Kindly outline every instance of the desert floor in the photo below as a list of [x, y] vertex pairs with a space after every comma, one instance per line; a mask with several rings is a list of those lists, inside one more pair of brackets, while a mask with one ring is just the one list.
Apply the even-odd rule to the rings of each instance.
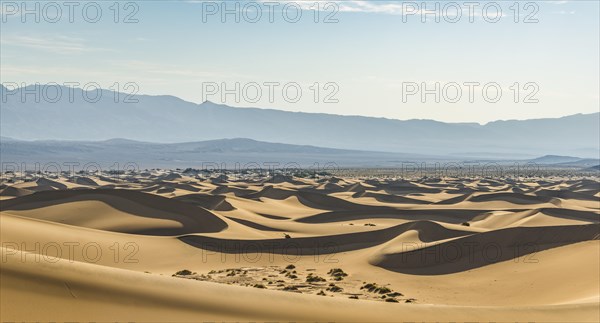
[[279, 175], [269, 178], [204, 178], [179, 172], [151, 171], [117, 179], [103, 176], [3, 179], [0, 194], [2, 258], [1, 267], [1, 321], [265, 321], [557, 321], [600, 322], [600, 182], [590, 179], [489, 179], [427, 178], [411, 180], [335, 178], [307, 179]]

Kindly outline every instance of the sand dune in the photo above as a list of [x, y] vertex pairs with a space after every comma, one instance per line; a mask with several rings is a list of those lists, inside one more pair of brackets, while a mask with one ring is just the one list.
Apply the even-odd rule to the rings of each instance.
[[385, 255], [379, 255], [370, 263], [387, 269], [405, 273], [418, 274], [445, 274], [459, 272], [517, 258], [548, 249], [584, 241], [600, 240], [600, 225], [596, 224], [583, 225], [534, 227], [523, 227], [509, 228], [474, 234], [420, 249]]
[[[586, 179], [531, 179], [527, 182], [499, 179], [426, 178], [416, 180], [327, 177], [316, 179], [297, 178], [286, 175], [241, 179], [236, 176], [193, 177], [176, 171], [155, 170], [116, 178], [89, 175], [73, 178], [31, 179], [2, 182], [0, 218], [2, 264], [1, 321], [229, 321], [233, 320], [280, 321], [501, 321], [596, 322], [600, 320], [600, 183]], [[333, 275], [338, 268], [344, 275]]]
[[2, 210], [13, 214], [51, 221], [97, 229], [127, 233], [161, 235], [175, 235], [199, 232], [217, 232], [226, 228], [226, 223], [217, 216], [204, 209], [179, 202], [175, 200], [129, 190], [63, 190], [41, 192], [3, 201]]

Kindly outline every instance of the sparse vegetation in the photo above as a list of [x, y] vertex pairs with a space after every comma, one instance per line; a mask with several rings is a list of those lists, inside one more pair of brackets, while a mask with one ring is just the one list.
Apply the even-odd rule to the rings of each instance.
[[342, 270], [343, 269], [338, 268], [334, 268], [330, 270], [329, 270], [328, 274], [333, 277], [334, 277], [334, 280], [339, 281], [340, 281], [345, 277], [349, 275]]
[[330, 283], [330, 287], [329, 287], [325, 290], [332, 292], [342, 292], [343, 290], [344, 289], [338, 286], [334, 285], [332, 286]]
[[378, 284], [372, 283], [368, 283], [364, 285], [359, 289], [365, 289], [370, 292], [374, 293], [385, 294], [390, 293], [393, 291], [388, 288], [389, 287], [381, 286], [376, 285]]
[[177, 272], [172, 276], [186, 276], [191, 275], [196, 273], [192, 273], [190, 270], [184, 269], [185, 270], [181, 270]]
[[322, 282], [327, 281], [324, 278], [314, 275], [311, 273], [307, 276], [306, 281], [307, 282], [311, 283], [316, 282]]
[[464, 222], [460, 225], [469, 227], [470, 225], [470, 223], [468, 222]]
[[[321, 275], [319, 270], [313, 268], [299, 269], [294, 264], [288, 264], [283, 266], [249, 267], [233, 268], [217, 270], [211, 270], [206, 274], [199, 274], [186, 269], [177, 272], [174, 276], [202, 281], [209, 281], [232, 285], [244, 286], [250, 288], [277, 290], [331, 297], [348, 297], [352, 299], [362, 299], [397, 303], [401, 302], [412, 303], [416, 299], [404, 299], [402, 293], [396, 292], [388, 287], [374, 283], [362, 282], [350, 279], [340, 283], [336, 282], [350, 275], [340, 268], [331, 268], [326, 272], [327, 276]], [[357, 291], [358, 287], [362, 291]]]

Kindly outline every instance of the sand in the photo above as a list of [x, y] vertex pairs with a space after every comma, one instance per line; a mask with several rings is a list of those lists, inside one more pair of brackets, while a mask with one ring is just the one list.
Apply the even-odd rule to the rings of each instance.
[[517, 181], [504, 179], [428, 178], [408, 180], [340, 178], [332, 177], [314, 179], [279, 176], [272, 178], [203, 178], [176, 172], [152, 171], [116, 181], [100, 176], [5, 181], [0, 192], [1, 266], [1, 321], [344, 321], [509, 321], [600, 322], [600, 182], [588, 179], [529, 179]]

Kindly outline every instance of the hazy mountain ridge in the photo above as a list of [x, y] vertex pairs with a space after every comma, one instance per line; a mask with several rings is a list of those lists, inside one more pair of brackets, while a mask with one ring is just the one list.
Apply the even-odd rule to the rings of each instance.
[[431, 167], [435, 165], [456, 165], [464, 162], [482, 165], [488, 163], [509, 166], [516, 162], [524, 165], [531, 162], [543, 166], [583, 169], [600, 163], [599, 159], [589, 159], [567, 156], [544, 156], [530, 160], [502, 159], [473, 159], [456, 156], [442, 156], [336, 149], [311, 146], [264, 142], [243, 138], [225, 139], [195, 142], [177, 143], [158, 143], [142, 142], [118, 138], [102, 141], [63, 141], [55, 140], [27, 141], [12, 139], [6, 140], [0, 142], [0, 158], [3, 163], [24, 163], [31, 167], [36, 163], [56, 163], [60, 164], [76, 162], [81, 166], [88, 163], [97, 163], [104, 167], [117, 163], [121, 165], [132, 162], [144, 168], [161, 167], [169, 168], [204, 167], [217, 164], [221, 167], [234, 168], [236, 164], [245, 165], [256, 163], [261, 167], [270, 164], [275, 164], [279, 167], [296, 164], [301, 167], [310, 167], [317, 164], [321, 167], [328, 165], [339, 167], [390, 167], [394, 168]]
[[[400, 120], [367, 117], [280, 111], [271, 109], [247, 108], [236, 108], [209, 102], [196, 104], [171, 96], [136, 95], [137, 103], [114, 103], [114, 91], [103, 90], [101, 99], [96, 103], [85, 102], [82, 89], [74, 89], [74, 102], [69, 104], [68, 89], [64, 87], [62, 99], [55, 103], [35, 102], [31, 94], [22, 102], [20, 93], [6, 96], [8, 102], [2, 103], [1, 116], [1, 136], [28, 140], [47, 139], [99, 141], [117, 137], [148, 142], [191, 142], [227, 138], [249, 138], [262, 141], [356, 150], [366, 150], [433, 155], [459, 155], [464, 152], [481, 152], [479, 157], [487, 157], [487, 154], [503, 155], [507, 158], [527, 156], [533, 157], [551, 154], [569, 155], [596, 158], [600, 152], [600, 113], [574, 115], [561, 118], [549, 119], [495, 121], [484, 125], [469, 123], [446, 123], [430, 120]], [[119, 93], [121, 102], [127, 94]]]
[[132, 162], [142, 167], [201, 167], [211, 164], [218, 164], [222, 167], [234, 168], [236, 163], [243, 165], [256, 162], [261, 167], [265, 167], [265, 163], [277, 163], [279, 167], [296, 164], [302, 167], [312, 166], [317, 162], [321, 168], [328, 164], [343, 166], [391, 166], [395, 167], [402, 166], [403, 161], [430, 160], [444, 159], [442, 157], [380, 152], [334, 149], [303, 145], [294, 145], [263, 142], [241, 138], [197, 142], [175, 143], [157, 143], [141, 142], [124, 139], [114, 139], [94, 142], [86, 141], [59, 141], [55, 140], [33, 141], [9, 140], [0, 142], [0, 154], [3, 163], [27, 163], [31, 168], [34, 163], [58, 163], [77, 162], [81, 165], [88, 163], [98, 163], [104, 167], [116, 163], [124, 164]]

